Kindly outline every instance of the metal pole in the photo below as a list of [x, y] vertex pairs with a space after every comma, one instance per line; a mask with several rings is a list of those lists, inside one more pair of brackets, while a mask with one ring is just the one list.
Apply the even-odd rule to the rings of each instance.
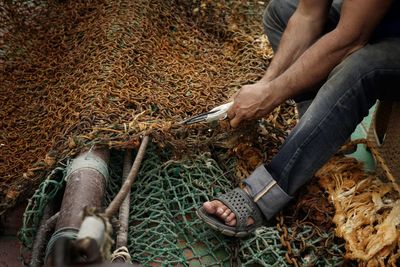
[[[130, 190], [129, 188], [128, 193], [119, 209], [119, 221], [120, 225], [118, 233], [116, 240], [116, 252], [120, 248], [127, 246], [128, 234], [129, 218], [130, 196]], [[123, 172], [123, 182], [126, 181], [132, 166], [132, 151], [129, 149], [125, 151], [124, 159]], [[116, 254], [116, 255], [112, 262], [125, 262], [126, 260], [125, 258]]]
[[116, 196], [113, 200], [109, 205], [105, 211], [105, 216], [110, 219], [112, 215], [115, 214], [128, 194], [138, 172], [145, 153], [149, 138], [148, 136], [144, 136], [141, 144], [132, 167], [126, 180], [123, 184], [120, 190]]
[[59, 212], [58, 212], [52, 216], [51, 215], [53, 211], [52, 205], [47, 204], [45, 208], [44, 213], [41, 220], [40, 226], [35, 238], [34, 244], [32, 250], [32, 254], [30, 262], [28, 267], [39, 267], [43, 265], [43, 260], [45, 249], [51, 233], [54, 229], [59, 215]]

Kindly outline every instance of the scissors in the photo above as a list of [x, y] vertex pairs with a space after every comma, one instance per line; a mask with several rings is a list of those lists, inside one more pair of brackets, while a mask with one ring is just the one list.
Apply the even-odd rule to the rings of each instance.
[[227, 103], [216, 107], [207, 112], [199, 114], [181, 121], [180, 124], [189, 125], [200, 122], [210, 122], [218, 120], [222, 120], [226, 119], [227, 115], [227, 112], [233, 104], [233, 100], [232, 102]]

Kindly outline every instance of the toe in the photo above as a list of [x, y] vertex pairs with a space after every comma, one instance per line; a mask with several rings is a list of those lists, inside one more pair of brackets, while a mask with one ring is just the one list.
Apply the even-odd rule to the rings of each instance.
[[249, 219], [248, 217], [247, 225], [249, 226], [253, 224], [254, 222], [254, 220], [251, 216]]
[[232, 212], [227, 216], [226, 220], [225, 218], [226, 223], [230, 223], [232, 220], [236, 219], [235, 216], [236, 215]]
[[226, 222], [226, 225], [234, 227], [236, 224], [236, 219], [231, 220], [230, 222]]
[[213, 202], [215, 201], [213, 201], [209, 202], [208, 200], [207, 202], [203, 203], [203, 207], [208, 214], [215, 214], [217, 209], [217, 208]]
[[222, 213], [220, 217], [226, 221], [227, 217], [232, 213], [230, 209], [226, 208], [224, 212], [225, 213]]
[[217, 209], [216, 214], [221, 217], [222, 217], [225, 212], [227, 208], [226, 206], [219, 206]]
[[226, 207], [219, 201], [216, 200], [212, 201], [208, 201], [204, 203], [203, 202], [203, 207], [207, 213], [211, 214], [215, 214], [220, 215], [225, 212]]
[[222, 220], [226, 222], [229, 217], [229, 222], [230, 220], [231, 222], [234, 217], [235, 216], [230, 209], [225, 206], [222, 202], [217, 200], [212, 200], [214, 201], [205, 202], [203, 205], [203, 207], [208, 214], [213, 214], [217, 216]]

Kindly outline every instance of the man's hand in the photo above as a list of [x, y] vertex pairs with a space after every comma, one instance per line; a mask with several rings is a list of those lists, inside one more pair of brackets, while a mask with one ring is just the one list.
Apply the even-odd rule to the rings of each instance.
[[280, 100], [278, 92], [270, 87], [270, 83], [266, 81], [261, 80], [256, 83], [251, 85], [247, 85], [243, 86], [240, 90], [234, 97], [234, 103], [227, 113], [230, 123], [232, 127], [237, 127], [242, 120], [247, 120], [259, 118], [271, 112], [276, 106], [280, 104]]
[[[315, 41], [321, 30], [325, 20], [323, 18], [327, 13], [332, 0], [301, 0], [299, 7], [296, 11], [286, 29], [276, 55], [263, 79], [255, 84], [243, 86], [234, 99], [234, 104], [228, 112], [228, 116], [232, 127], [236, 127], [241, 121], [258, 118], [270, 112], [285, 100], [310, 90], [326, 78], [332, 70], [336, 66], [348, 56], [364, 46], [368, 42], [371, 35], [391, 5], [394, 0], [344, 0], [341, 11], [340, 21], [335, 29]], [[296, 33], [302, 29], [307, 22], [312, 22], [307, 28], [313, 33], [306, 38], [302, 40], [303, 33], [296, 39]], [[317, 27], [311, 27], [315, 21], [319, 22]], [[287, 60], [295, 55], [295, 61]]]
[[[275, 72], [267, 72], [264, 78], [269, 81], [260, 80], [257, 84], [244, 86], [235, 97], [233, 106], [228, 112], [232, 127], [236, 127], [241, 121], [258, 118], [270, 112], [285, 100], [311, 89], [326, 78], [335, 66], [352, 53], [363, 47], [368, 41], [372, 33], [390, 7], [393, 0], [344, 0], [339, 23], [334, 30], [324, 35], [302, 53], [304, 49], [300, 49], [297, 54], [302, 54], [287, 68], [287, 57], [295, 54], [296, 49], [287, 49], [291, 41], [288, 36], [296, 33], [295, 28], [303, 27], [303, 23], [295, 25], [288, 25], [283, 37], [282, 42], [270, 66]], [[321, 12], [312, 12], [307, 16], [302, 15], [308, 12], [302, 12], [314, 7], [313, 3], [319, 0], [302, 0], [299, 4], [303, 4], [304, 8], [300, 8], [295, 12], [296, 23], [300, 18], [305, 22], [314, 17], [318, 21], [323, 21], [320, 17], [327, 13], [326, 5], [330, 4], [331, 0], [324, 0], [320, 7]], [[315, 30], [313, 36], [317, 36], [320, 29]], [[312, 42], [314, 38], [305, 38]], [[301, 15], [296, 17], [297, 12]]]
[[237, 127], [241, 121], [259, 118], [267, 114], [283, 101], [282, 96], [277, 96], [277, 88], [269, 83], [281, 74], [311, 45], [319, 38], [327, 19], [327, 14], [329, 10], [332, 0], [301, 0], [299, 7], [289, 22], [288, 26], [283, 36], [277, 53], [272, 61], [263, 78], [255, 84], [243, 86], [239, 92], [233, 97], [234, 103], [228, 112], [228, 116], [232, 127]]

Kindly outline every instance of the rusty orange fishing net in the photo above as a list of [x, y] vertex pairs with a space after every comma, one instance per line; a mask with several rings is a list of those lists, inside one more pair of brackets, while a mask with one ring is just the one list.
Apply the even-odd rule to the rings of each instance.
[[[217, 3], [210, 1], [122, 1], [1, 1], [0, 6], [0, 59], [1, 63], [0, 114], [0, 211], [4, 211], [19, 198], [29, 192], [58, 161], [75, 154], [84, 146], [96, 144], [105, 144], [111, 147], [134, 147], [142, 134], [149, 132], [160, 145], [171, 145], [177, 152], [187, 147], [213, 143], [233, 147], [239, 143], [228, 127], [215, 127], [211, 129], [205, 125], [185, 127], [176, 124], [182, 119], [224, 103], [242, 85], [256, 81], [265, 71], [272, 53], [262, 33], [261, 15], [266, 3], [255, 1], [221, 1]], [[293, 106], [280, 107], [291, 111], [279, 115], [277, 110], [267, 120], [283, 132], [295, 124]], [[236, 151], [246, 155], [248, 147], [254, 150], [256, 164], [263, 159], [246, 139]], [[271, 136], [267, 151], [276, 150], [276, 145], [271, 142], [283, 137]], [[256, 126], [242, 128], [253, 136], [258, 134]]]
[[[158, 0], [72, 1], [10, 1], [0, 0], [0, 214], [33, 191], [48, 172], [65, 159], [73, 156], [85, 147], [100, 144], [115, 148], [136, 147], [142, 134], [151, 134], [153, 140], [161, 147], [167, 146], [178, 155], [188, 155], [195, 149], [206, 149], [210, 146], [227, 149], [227, 156], [233, 155], [238, 159], [235, 169], [236, 177], [244, 177], [259, 164], [274, 155], [286, 134], [297, 123], [293, 104], [285, 103], [261, 121], [247, 124], [234, 131], [227, 124], [182, 126], [177, 123], [187, 117], [210, 109], [225, 102], [243, 85], [258, 80], [267, 68], [272, 51], [262, 33], [261, 20], [266, 3], [261, 1]], [[341, 249], [319, 249], [325, 246], [330, 248], [334, 245], [332, 220], [333, 208], [326, 200], [322, 189], [314, 184], [309, 186], [307, 195], [303, 196], [289, 214], [279, 216], [277, 227], [282, 245], [288, 250], [285, 256], [289, 264], [305, 263], [311, 253], [316, 258]], [[387, 188], [371, 180], [362, 183], [371, 185], [374, 198], [357, 191], [360, 201], [369, 200], [368, 207], [377, 207], [370, 203], [381, 198], [386, 207], [373, 223], [384, 223], [376, 232], [367, 227], [356, 227], [355, 231], [372, 237], [360, 241], [341, 229], [347, 225], [338, 216], [360, 215], [351, 200], [337, 201], [354, 186], [342, 187], [351, 177], [336, 179], [335, 171], [343, 170], [332, 163], [324, 175], [330, 183], [322, 184], [334, 199], [338, 234], [347, 240], [348, 258], [380, 264], [384, 253], [384, 262], [395, 263], [399, 257], [397, 240], [389, 240], [382, 251], [372, 244], [377, 236], [368, 233], [381, 233], [385, 227], [398, 235], [398, 231], [386, 223], [397, 219], [398, 209], [385, 204]], [[269, 231], [263, 239], [250, 240], [248, 244], [269, 241]], [[312, 250], [305, 238], [313, 242]], [[343, 256], [336, 254], [324, 259]], [[307, 231], [311, 231], [308, 237], [303, 236]]]

